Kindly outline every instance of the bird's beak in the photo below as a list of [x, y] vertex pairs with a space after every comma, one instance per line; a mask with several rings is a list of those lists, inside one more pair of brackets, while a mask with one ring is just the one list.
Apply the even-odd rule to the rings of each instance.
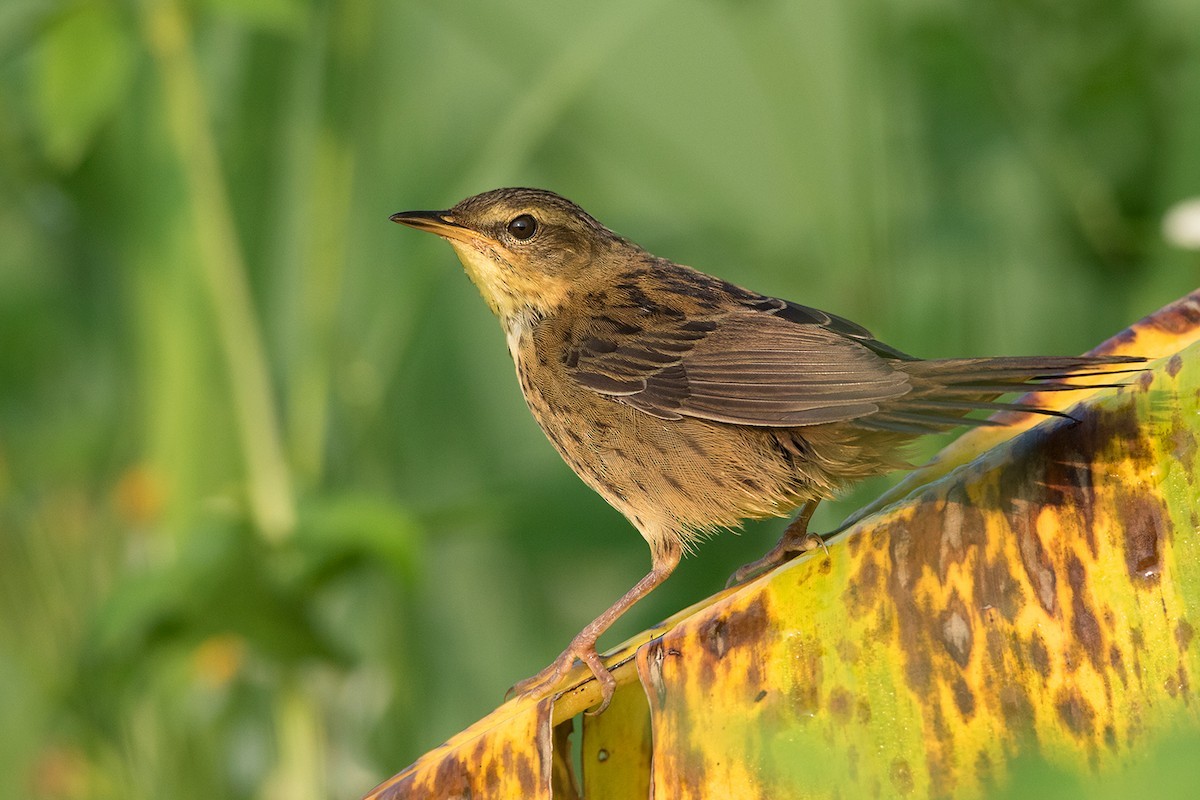
[[447, 211], [408, 211], [396, 213], [390, 216], [391, 221], [399, 223], [420, 230], [429, 232], [447, 239], [468, 243], [478, 236], [473, 231], [457, 223]]

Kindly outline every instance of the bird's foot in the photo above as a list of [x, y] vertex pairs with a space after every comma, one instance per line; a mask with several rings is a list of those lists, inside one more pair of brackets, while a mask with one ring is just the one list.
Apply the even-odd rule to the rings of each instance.
[[787, 527], [777, 545], [763, 557], [740, 568], [730, 577], [726, 584], [727, 588], [744, 583], [749, 579], [820, 546], [828, 556], [828, 550], [824, 537], [808, 532], [808, 524], [820, 501], [815, 499], [804, 503], [795, 517]]
[[547, 667], [535, 675], [516, 684], [508, 690], [505, 697], [530, 695], [539, 696], [547, 695], [555, 690], [565, 674], [570, 670], [577, 658], [588, 667], [599, 684], [602, 695], [601, 703], [595, 708], [585, 713], [591, 716], [598, 715], [607, 708], [616, 689], [616, 680], [605, 666], [596, 649], [596, 637], [588, 635], [586, 630], [575, 638], [564, 652]]
[[795, 558], [820, 547], [828, 556], [828, 549], [825, 539], [818, 534], [805, 532], [802, 537], [795, 539], [785, 536], [774, 548], [761, 558], [740, 567], [731, 575], [726, 584], [727, 588], [739, 585]]

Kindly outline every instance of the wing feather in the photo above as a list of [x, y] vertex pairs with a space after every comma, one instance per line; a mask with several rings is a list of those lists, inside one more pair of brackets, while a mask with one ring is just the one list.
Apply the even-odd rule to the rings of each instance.
[[584, 339], [566, 360], [572, 377], [584, 387], [665, 420], [687, 416], [728, 423], [776, 427], [793, 427], [856, 419], [876, 413], [880, 404], [911, 392], [909, 378], [863, 342], [859, 328], [844, 333], [817, 323], [798, 322], [761, 311], [736, 310], [710, 320], [682, 322], [668, 319], [660, 328]]

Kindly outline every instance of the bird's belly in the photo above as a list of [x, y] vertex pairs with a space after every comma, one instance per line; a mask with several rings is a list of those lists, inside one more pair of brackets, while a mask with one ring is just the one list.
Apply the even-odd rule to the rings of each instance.
[[806, 500], [826, 494], [795, 469], [795, 462], [771, 443], [761, 430], [694, 419], [663, 420], [570, 383], [566, 376], [543, 375], [516, 362], [527, 405], [553, 445], [580, 478], [626, 516], [652, 545], [664, 537], [687, 541], [694, 534], [737, 525], [742, 519], [785, 514]]

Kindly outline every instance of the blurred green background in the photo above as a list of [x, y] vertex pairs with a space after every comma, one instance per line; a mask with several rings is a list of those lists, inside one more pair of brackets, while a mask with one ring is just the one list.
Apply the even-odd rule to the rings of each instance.
[[[574, 633], [646, 571], [650, 556], [636, 533], [561, 464], [524, 409], [500, 331], [445, 244], [387, 222], [395, 210], [447, 207], [464, 196], [505, 184], [558, 190], [649, 250], [751, 287], [853, 317], [896, 346], [925, 357], [1080, 352], [1200, 283], [1200, 260], [1162, 241], [1160, 219], [1173, 203], [1200, 193], [1200, 5], [1193, 0], [841, 2], [626, 0], [610, 3], [333, 2], [329, 0], [2, 0], [0, 21], [0, 798], [308, 798], [356, 796], [497, 705], [506, 687], [549, 663]], [[718, 589], [732, 568], [763, 553], [781, 528], [773, 522], [713, 541], [605, 638], [610, 644]], [[873, 484], [818, 516], [817, 528], [830, 527], [883, 484]]]

